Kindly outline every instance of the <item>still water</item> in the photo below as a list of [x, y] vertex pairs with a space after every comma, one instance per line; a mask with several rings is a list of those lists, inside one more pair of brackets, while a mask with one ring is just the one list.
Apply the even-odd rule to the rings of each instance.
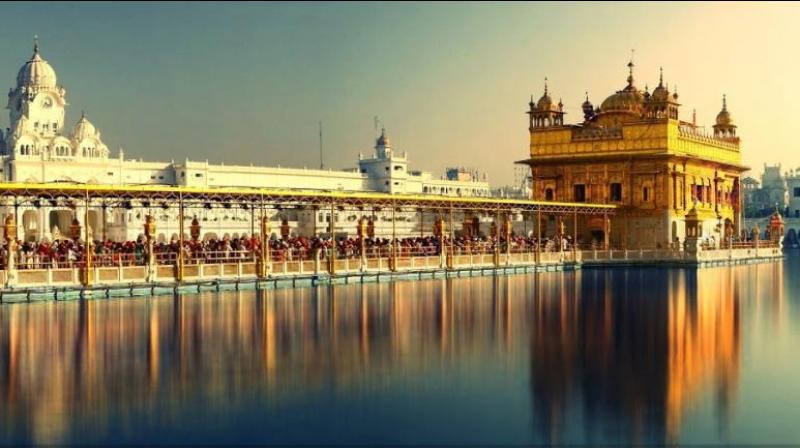
[[800, 443], [800, 256], [792, 255], [780, 263], [694, 270], [646, 268], [417, 281], [256, 292], [232, 292], [171, 297], [0, 305], [0, 443], [148, 443], [229, 444], [256, 443], [350, 444], [695, 443]]

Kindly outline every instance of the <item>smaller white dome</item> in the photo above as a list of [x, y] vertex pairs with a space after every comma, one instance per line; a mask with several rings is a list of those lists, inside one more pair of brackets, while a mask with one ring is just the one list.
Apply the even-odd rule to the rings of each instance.
[[28, 86], [45, 87], [55, 88], [57, 79], [55, 71], [48, 62], [41, 58], [38, 49], [38, 43], [34, 47], [34, 52], [31, 58], [20, 69], [17, 76], [17, 83], [18, 87]]
[[82, 140], [86, 138], [97, 138], [97, 131], [94, 125], [83, 115], [82, 115], [81, 119], [77, 122], [73, 130], [73, 138], [78, 141]]

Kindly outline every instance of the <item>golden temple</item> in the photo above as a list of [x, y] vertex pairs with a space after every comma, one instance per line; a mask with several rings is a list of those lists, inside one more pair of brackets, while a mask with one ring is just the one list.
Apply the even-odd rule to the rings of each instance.
[[[619, 205], [617, 221], [610, 229], [610, 241], [613, 246], [629, 248], [659, 248], [676, 247], [685, 237], [684, 217], [694, 207], [700, 222], [701, 238], [718, 242], [741, 234], [740, 177], [747, 168], [741, 162], [740, 141], [725, 98], [711, 133], [697, 125], [694, 116], [691, 122], [680, 120], [677, 90], [671, 92], [661, 76], [654, 91], [638, 89], [634, 79], [633, 60], [628, 65], [629, 73], [625, 87], [606, 98], [599, 107], [593, 106], [588, 97], [582, 105], [583, 121], [577, 124], [565, 124], [563, 102], [554, 103], [545, 78], [544, 94], [535, 103], [532, 96], [529, 106], [530, 158], [517, 162], [531, 166], [533, 200], [601, 203]], [[579, 222], [578, 236], [585, 241], [603, 241], [607, 227], [602, 221], [586, 217]]]

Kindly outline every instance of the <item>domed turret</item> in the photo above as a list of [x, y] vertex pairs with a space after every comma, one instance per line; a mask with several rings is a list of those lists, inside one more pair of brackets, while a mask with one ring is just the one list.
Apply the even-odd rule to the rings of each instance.
[[376, 154], [378, 158], [386, 158], [391, 156], [392, 149], [392, 145], [391, 141], [387, 135], [385, 128], [382, 128], [381, 134], [377, 140], [375, 146]]
[[586, 110], [588, 108], [593, 109], [593, 106], [589, 99], [588, 95], [588, 91], [586, 92], [585, 93], [585, 100], [582, 104], [582, 109]]
[[595, 117], [594, 107], [590, 101], [589, 102], [588, 92], [586, 92], [585, 102], [584, 100], [581, 107], [584, 115], [584, 121], [587, 122], [591, 121]]
[[545, 78], [544, 93], [537, 102], [536, 107], [537, 111], [541, 112], [554, 111], [558, 111], [557, 107], [550, 96], [548, 90], [547, 82], [547, 78]]
[[553, 101], [549, 93], [547, 81], [545, 77], [544, 92], [534, 106], [533, 101], [529, 102], [529, 110], [527, 113], [529, 116], [529, 130], [531, 131], [535, 128], [554, 126], [559, 126], [563, 125], [563, 104], [561, 100], [556, 105]]
[[76, 153], [82, 157], [97, 158], [107, 158], [109, 153], [108, 149], [101, 139], [101, 134], [91, 122], [86, 117], [83, 113], [73, 129], [71, 141], [76, 149]]
[[85, 116], [85, 114], [82, 114], [81, 118], [76, 124], [73, 130], [73, 138], [79, 141], [88, 138], [99, 138], [97, 131], [95, 127]]
[[726, 95], [723, 95], [723, 99], [722, 110], [717, 114], [716, 123], [713, 127], [715, 136], [725, 138], [735, 138], [736, 134], [736, 126], [733, 121], [731, 114], [727, 109]]
[[716, 118], [716, 125], [727, 126], [733, 124], [732, 116], [728, 110], [727, 111], [726, 97], [727, 96], [723, 95], [723, 103], [722, 110], [718, 114]]
[[376, 146], [392, 147], [391, 146], [391, 141], [387, 135], [386, 134], [385, 128], [382, 128], [382, 132], [376, 142]]
[[663, 69], [660, 68], [659, 84], [653, 92], [650, 99], [653, 101], [665, 102], [670, 100], [670, 95], [668, 89], [665, 85], [663, 81]]
[[677, 94], [670, 94], [668, 86], [663, 79], [663, 69], [659, 68], [659, 83], [650, 96], [646, 97], [645, 108], [645, 117], [649, 119], [660, 119], [667, 118], [678, 120], [678, 111]]
[[37, 41], [34, 45], [33, 56], [22, 66], [17, 75], [17, 87], [38, 87], [55, 88], [57, 79], [54, 69], [40, 55]]

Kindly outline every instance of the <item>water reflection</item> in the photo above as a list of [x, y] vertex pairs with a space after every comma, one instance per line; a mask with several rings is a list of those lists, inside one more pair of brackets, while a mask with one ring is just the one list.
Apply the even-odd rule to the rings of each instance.
[[616, 275], [609, 271], [595, 271], [584, 273], [581, 280], [568, 287], [541, 281], [536, 290], [536, 323], [531, 336], [531, 387], [536, 419], [546, 442], [566, 442], [563, 438], [572, 418], [583, 422], [584, 438], [591, 440], [605, 440], [617, 438], [636, 443], [661, 443], [675, 441], [679, 432], [683, 411], [700, 388], [714, 386], [721, 421], [725, 421], [737, 385], [741, 348], [740, 291], [729, 268], [712, 277], [701, 278], [693, 271], [675, 270], [641, 271]]
[[[239, 292], [146, 299], [27, 304], [0, 307], [0, 441], [6, 443], [123, 442], [187, 441], [187, 434], [207, 442], [331, 442], [322, 427], [308, 427], [301, 438], [286, 424], [273, 423], [287, 411], [313, 405], [319, 413], [363, 419], [392, 406], [439, 378], [445, 378], [436, 392], [414, 406], [473, 413], [480, 418], [487, 409], [463, 410], [457, 403], [480, 399], [507, 421], [520, 421], [518, 429], [501, 431], [499, 422], [477, 429], [443, 415], [437, 426], [424, 428], [414, 419], [405, 428], [410, 441], [426, 442], [511, 441], [576, 443], [588, 441], [671, 442], [679, 439], [687, 411], [708, 393], [712, 396], [716, 438], [725, 441], [741, 377], [743, 301], [750, 300], [745, 309], [783, 319], [783, 268], [778, 264], [692, 271], [651, 269], [598, 271], [355, 285], [260, 292]], [[383, 422], [361, 421], [377, 429], [363, 434], [335, 432], [339, 442], [405, 441], [380, 432]], [[504, 392], [527, 402], [528, 414], [517, 412], [503, 416]], [[233, 433], [243, 415], [254, 416], [260, 423], [244, 436]], [[357, 407], [343, 404], [364, 396]], [[323, 401], [318, 397], [333, 391], [335, 395]]]

